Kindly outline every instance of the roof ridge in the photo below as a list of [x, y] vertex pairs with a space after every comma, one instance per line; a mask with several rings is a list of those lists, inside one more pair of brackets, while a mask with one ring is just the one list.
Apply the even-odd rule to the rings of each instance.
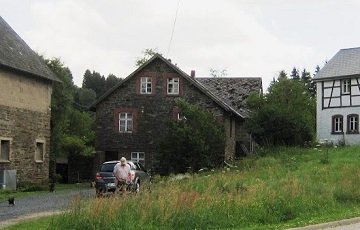
[[347, 50], [356, 49], [360, 49], [360, 47], [352, 47], [350, 48], [344, 48], [340, 49], [340, 51], [343, 50]]

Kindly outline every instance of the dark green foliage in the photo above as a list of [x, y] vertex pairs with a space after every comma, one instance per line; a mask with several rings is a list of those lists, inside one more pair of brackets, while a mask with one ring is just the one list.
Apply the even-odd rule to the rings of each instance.
[[122, 80], [118, 78], [113, 74], [109, 74], [107, 78], [106, 78], [99, 73], [95, 71], [91, 72], [90, 70], [86, 70], [84, 74], [83, 82], [82, 85], [82, 89], [89, 89], [93, 90], [96, 94], [96, 98], [100, 97], [109, 90], [117, 84], [117, 83]]
[[51, 179], [55, 175], [56, 161], [56, 157], [61, 151], [61, 145], [63, 136], [66, 134], [66, 129], [68, 126], [69, 115], [72, 109], [72, 105], [74, 97], [73, 94], [73, 88], [72, 75], [70, 71], [66, 66], [65, 68], [59, 58], [55, 58], [50, 60], [46, 59], [44, 60], [48, 66], [62, 82], [53, 84], [53, 89], [51, 103], [51, 134], [50, 157], [49, 175]]
[[84, 75], [82, 86], [83, 89], [91, 89], [96, 92], [97, 98], [104, 94], [106, 91], [106, 82], [105, 77], [100, 75], [100, 73], [93, 71], [91, 74], [90, 70], [86, 70], [85, 74]]
[[67, 133], [62, 140], [62, 150], [70, 154], [76, 154], [89, 155], [94, 149], [95, 131], [94, 133], [95, 127], [95, 117], [90, 113], [76, 110], [72, 110], [70, 115], [72, 119], [69, 121], [69, 125]]
[[219, 123], [214, 116], [202, 110], [197, 106], [191, 105], [183, 100], [179, 100], [177, 104], [181, 112], [186, 118], [186, 119], [177, 122], [173, 122], [170, 131], [164, 137], [161, 143], [158, 151], [163, 167], [164, 173], [180, 173], [197, 171], [202, 168], [212, 168], [218, 166], [223, 160], [225, 145], [225, 140], [223, 127]]
[[[94, 147], [95, 134], [94, 133], [95, 119], [94, 114], [87, 112], [81, 104], [75, 101], [74, 94], [80, 90], [74, 85], [70, 71], [59, 59], [55, 58], [50, 60], [45, 60], [48, 66], [63, 83], [54, 83], [53, 88], [51, 110], [51, 144], [49, 173], [51, 180], [55, 178], [56, 157], [65, 157], [71, 154], [82, 154], [87, 155], [93, 151]], [[89, 96], [87, 101], [90, 101]]]
[[80, 88], [78, 91], [78, 101], [80, 105], [84, 106], [88, 106], [96, 100], [96, 96], [97, 96], [95, 91], [91, 89], [85, 88]]
[[247, 101], [247, 105], [255, 111], [252, 117], [246, 123], [247, 128], [253, 135], [256, 141], [260, 144], [272, 146], [275, 145], [302, 146], [314, 140], [316, 119], [316, 102], [310, 93], [305, 83], [301, 80], [288, 79], [282, 70], [277, 81], [272, 82], [266, 95], [251, 94]]
[[114, 74], [109, 74], [107, 78], [106, 79], [106, 89], [109, 90], [119, 83], [121, 80], [121, 78], [117, 78]]
[[43, 191], [47, 191], [48, 189], [48, 185], [46, 184], [40, 184], [26, 183], [22, 183], [17, 185], [17, 191], [22, 192], [26, 192]]
[[300, 80], [300, 78], [299, 71], [294, 67], [291, 73], [290, 77], [294, 80]]

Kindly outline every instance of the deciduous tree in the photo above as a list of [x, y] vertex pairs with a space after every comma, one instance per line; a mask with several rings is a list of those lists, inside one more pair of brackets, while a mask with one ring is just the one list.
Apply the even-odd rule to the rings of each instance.
[[225, 146], [225, 139], [223, 126], [220, 123], [213, 115], [199, 108], [198, 106], [190, 104], [183, 100], [179, 100], [177, 104], [184, 119], [172, 123], [172, 127], [169, 132], [165, 134], [163, 140], [160, 145], [158, 150], [162, 165], [165, 173], [183, 173], [189, 171], [196, 171], [202, 168], [212, 168], [217, 166], [223, 161]]
[[136, 61], [135, 65], [136, 67], [140, 67], [142, 65], [152, 57], [156, 54], [158, 53], [158, 49], [156, 48], [149, 48], [151, 49], [146, 49], [142, 51], [142, 56], [137, 58]]
[[275, 82], [273, 82], [269, 89], [267, 94], [263, 95], [256, 94], [252, 94], [247, 101], [247, 104], [255, 111], [252, 117], [246, 121], [246, 125], [249, 132], [252, 133], [257, 142], [264, 145], [278, 145], [303, 146], [308, 142], [314, 141], [315, 132], [316, 112], [316, 102], [303, 82], [296, 79], [287, 79], [282, 73]]

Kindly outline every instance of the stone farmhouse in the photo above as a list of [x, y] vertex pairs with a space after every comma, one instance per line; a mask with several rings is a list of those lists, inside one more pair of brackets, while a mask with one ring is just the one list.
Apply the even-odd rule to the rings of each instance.
[[341, 49], [317, 74], [313, 79], [317, 87], [317, 139], [320, 141], [328, 141], [334, 144], [338, 144], [342, 143], [347, 145], [360, 144], [359, 124], [360, 104], [360, 48], [352, 48], [348, 49]]
[[246, 108], [244, 101], [251, 92], [262, 93], [262, 78], [195, 78], [195, 70], [188, 75], [171, 62], [157, 53], [149, 60], [105, 94], [91, 105], [90, 109], [96, 112], [96, 150], [98, 154], [98, 162], [117, 159], [123, 156], [134, 161], [138, 161], [144, 164], [149, 168], [158, 159], [154, 159], [159, 138], [166, 132], [169, 121], [181, 119], [181, 112], [176, 106], [176, 100], [180, 98], [184, 99], [190, 103], [195, 104], [217, 116], [225, 125], [227, 141], [224, 151], [224, 160], [228, 160], [243, 154], [248, 154], [252, 151], [253, 143], [251, 136], [244, 130], [244, 122], [251, 114], [250, 110]]
[[5, 21], [1, 16], [0, 19], [0, 171], [3, 176], [5, 171], [14, 171], [17, 182], [26, 182], [39, 183], [46, 182], [49, 177], [50, 128], [51, 104], [52, 82], [60, 82], [55, 75], [39, 57], [16, 33]]

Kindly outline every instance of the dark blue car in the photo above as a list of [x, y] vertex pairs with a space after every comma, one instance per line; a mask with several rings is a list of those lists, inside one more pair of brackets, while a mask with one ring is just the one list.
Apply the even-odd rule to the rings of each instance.
[[[95, 183], [96, 193], [98, 196], [103, 195], [109, 192], [114, 192], [116, 187], [115, 182], [115, 178], [113, 172], [115, 165], [121, 161], [108, 161], [103, 163], [100, 169], [96, 174]], [[147, 170], [140, 163], [131, 161], [127, 161], [131, 169], [135, 174], [133, 182], [129, 188], [133, 192], [139, 192], [142, 188], [150, 189], [151, 181], [151, 177]]]

